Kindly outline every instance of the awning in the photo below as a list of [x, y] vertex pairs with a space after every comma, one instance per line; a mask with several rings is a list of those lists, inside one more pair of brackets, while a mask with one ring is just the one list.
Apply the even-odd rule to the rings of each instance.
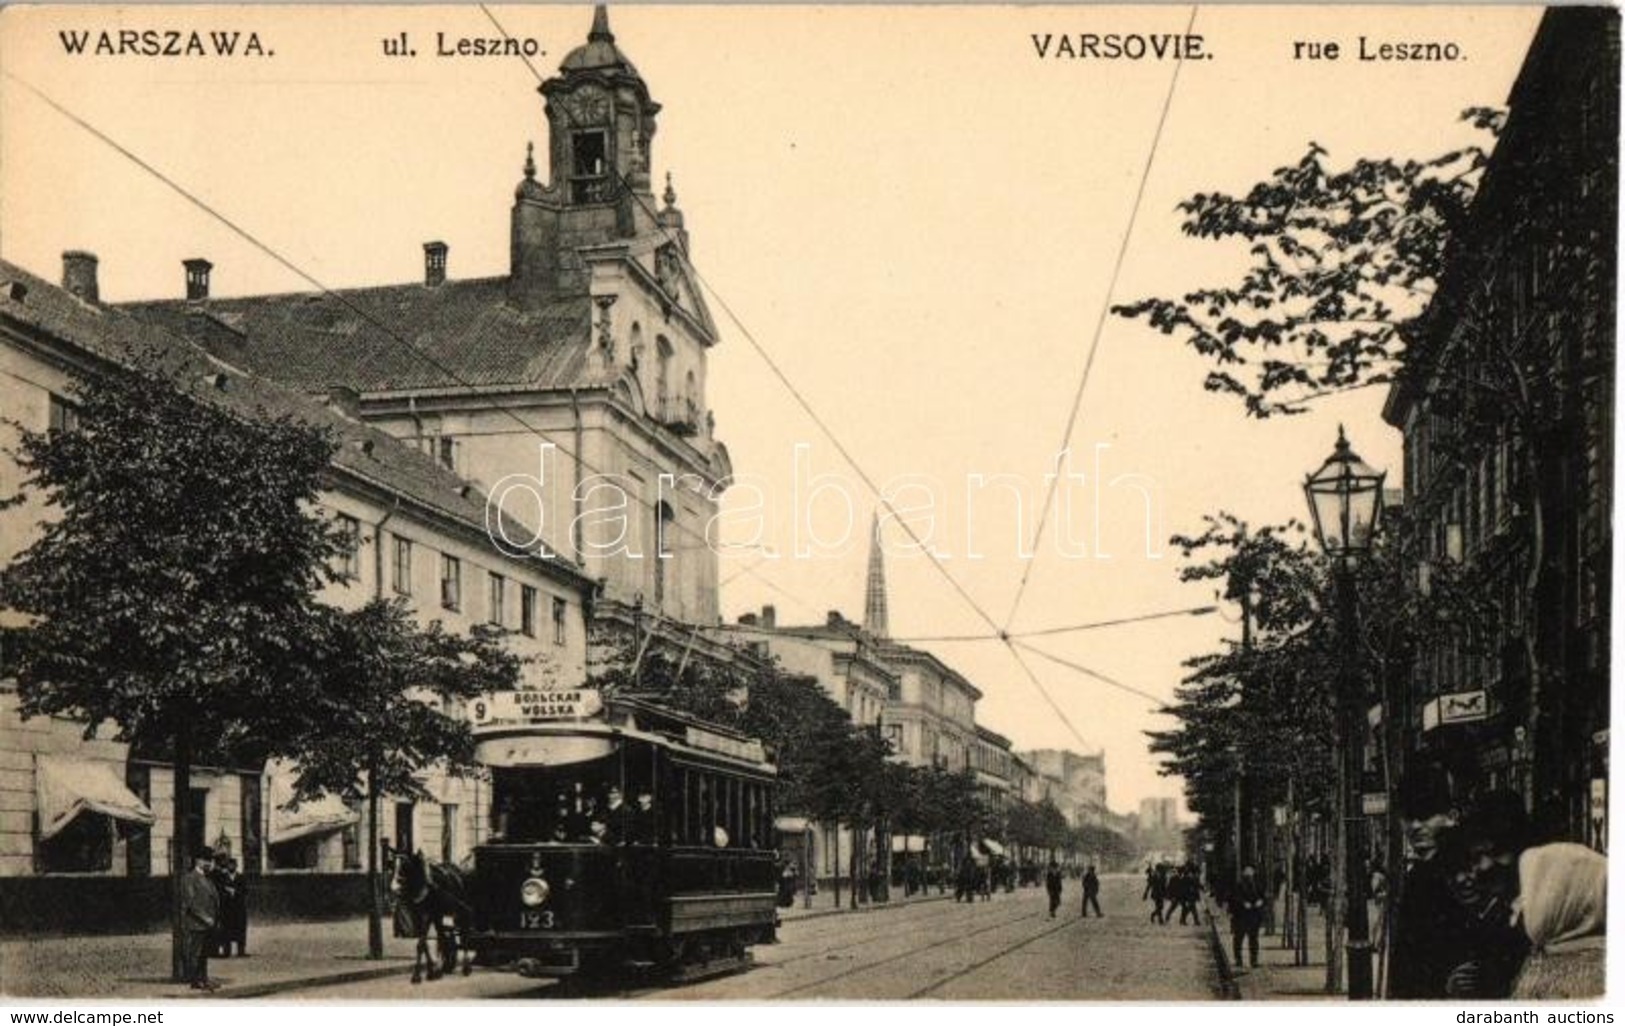
[[1006, 853], [1005, 848], [995, 840], [984, 838], [981, 842], [981, 846], [988, 854], [996, 856], [1004, 856]]
[[61, 757], [39, 756], [36, 762], [36, 785], [41, 838], [46, 839], [56, 835], [83, 811], [97, 813], [131, 826], [150, 827], [155, 821], [154, 813], [143, 801], [127, 788], [110, 763]]
[[928, 844], [925, 837], [918, 835], [893, 835], [891, 839], [891, 850], [896, 853], [909, 852], [924, 852]]
[[783, 816], [775, 818], [774, 829], [783, 833], [804, 833], [810, 829], [810, 821], [804, 817]]
[[302, 802], [296, 810], [278, 806], [273, 807], [270, 837], [270, 844], [279, 844], [341, 830], [359, 821], [359, 814], [348, 807], [337, 796], [325, 795], [320, 798]]

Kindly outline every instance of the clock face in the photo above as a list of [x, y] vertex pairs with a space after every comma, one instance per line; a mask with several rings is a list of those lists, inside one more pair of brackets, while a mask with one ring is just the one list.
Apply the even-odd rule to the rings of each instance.
[[561, 104], [569, 120], [571, 128], [606, 127], [609, 121], [609, 99], [600, 89], [593, 87], [586, 87], [562, 100]]

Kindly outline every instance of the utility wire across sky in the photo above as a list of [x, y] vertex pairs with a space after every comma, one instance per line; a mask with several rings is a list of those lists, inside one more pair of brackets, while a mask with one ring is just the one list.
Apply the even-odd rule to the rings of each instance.
[[[1081, 744], [1088, 744], [1019, 652], [1017, 646], [1067, 668], [1146, 699], [1160, 708], [1166, 701], [1075, 663], [1036, 649], [1019, 638], [1099, 628], [1176, 615], [1200, 615], [1213, 607], [1054, 628], [1018, 635], [1000, 627], [896, 511], [853, 454], [780, 367], [714, 286], [689, 261], [679, 245], [676, 250], [689, 274], [710, 295], [747, 342], [909, 538], [925, 553], [954, 592], [986, 623], [992, 633], [908, 639], [918, 643], [937, 641], [999, 641], [1006, 646], [1022, 671]], [[18, 83], [58, 113], [175, 192], [282, 267], [382, 332], [388, 340], [463, 388], [472, 385], [350, 299], [324, 283], [112, 137], [80, 117], [30, 83], [6, 71], [6, 77]], [[1120, 269], [1178, 77], [1177, 62], [1130, 216], [1107, 293], [1108, 301]], [[579, 459], [583, 467], [594, 474], [603, 473], [508, 407], [493, 400], [488, 407], [512, 419], [524, 431]], [[1070, 438], [1104, 320], [1104, 314], [1096, 329], [1065, 435]], [[621, 185], [668, 238], [675, 238], [640, 194], [621, 175]], [[805, 608], [816, 608], [761, 575], [750, 564], [729, 577], [729, 581], [746, 572]], [[1053, 479], [1035, 535], [1034, 552], [1054, 496]], [[1032, 568], [1029, 561], [1009, 620], [1013, 619]], [[480, 9], [505, 38], [512, 38], [486, 6]], [[708, 543], [709, 539], [679, 524], [676, 529]], [[544, 80], [533, 64], [520, 56], [538, 82]], [[638, 504], [652, 510], [655, 504], [633, 497]], [[1190, 20], [1193, 25], [1197, 10], [1193, 7]]]

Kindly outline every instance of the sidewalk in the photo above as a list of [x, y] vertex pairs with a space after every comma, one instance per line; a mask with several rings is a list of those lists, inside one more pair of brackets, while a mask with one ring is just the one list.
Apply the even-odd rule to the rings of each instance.
[[1235, 967], [1231, 962], [1232, 953], [1228, 917], [1209, 908], [1209, 915], [1215, 929], [1221, 975], [1233, 984], [1239, 1000], [1251, 1002], [1278, 1001], [1307, 1002], [1343, 999], [1342, 992], [1328, 993], [1325, 989], [1326, 965], [1325, 961], [1324, 918], [1318, 907], [1310, 907], [1307, 918], [1309, 964], [1294, 966], [1294, 951], [1284, 947], [1279, 903], [1277, 909], [1277, 932], [1272, 935], [1261, 934], [1259, 940], [1259, 967]]
[[[390, 920], [385, 919], [385, 957], [381, 962], [366, 959], [367, 927], [364, 917], [333, 921], [288, 921], [250, 925], [248, 958], [210, 959], [210, 976], [221, 988], [209, 994], [169, 981], [170, 939], [168, 932], [129, 935], [16, 938], [0, 941], [0, 995], [17, 998], [59, 998], [150, 1001], [253, 998], [281, 994], [305, 988], [399, 976], [404, 986], [412, 968], [413, 942], [392, 937]], [[778, 909], [783, 923], [834, 915], [878, 911], [926, 901], [949, 900], [951, 895], [921, 894], [908, 899], [848, 908], [845, 889], [838, 909], [827, 891], [814, 896], [814, 908]]]
[[391, 922], [385, 919], [385, 960], [367, 960], [367, 926], [364, 918], [331, 921], [289, 921], [249, 925], [249, 958], [210, 959], [210, 976], [221, 988], [209, 994], [169, 981], [170, 939], [168, 932], [127, 935], [8, 939], [0, 944], [0, 992], [9, 997], [99, 999], [165, 1001], [256, 997], [312, 986], [399, 975], [404, 984], [411, 971], [412, 942], [391, 937]]
[[925, 902], [952, 900], [953, 894], [952, 889], [940, 895], [934, 890], [920, 892], [911, 897], [904, 897], [902, 887], [892, 888], [890, 901], [875, 903], [859, 903], [856, 908], [850, 907], [851, 895], [844, 885], [840, 893], [841, 906], [835, 907], [832, 889], [822, 888], [813, 896], [811, 909], [804, 907], [804, 896], [798, 892], [793, 907], [778, 909], [781, 922], [788, 922], [854, 912], [859, 913], [877, 911]]

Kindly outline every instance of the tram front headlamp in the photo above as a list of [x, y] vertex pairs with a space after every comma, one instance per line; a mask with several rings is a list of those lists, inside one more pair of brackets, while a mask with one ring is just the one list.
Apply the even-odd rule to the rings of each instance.
[[538, 907], [545, 903], [550, 893], [550, 886], [545, 880], [537, 877], [531, 877], [524, 881], [520, 889], [520, 897], [522, 904], [530, 908]]

